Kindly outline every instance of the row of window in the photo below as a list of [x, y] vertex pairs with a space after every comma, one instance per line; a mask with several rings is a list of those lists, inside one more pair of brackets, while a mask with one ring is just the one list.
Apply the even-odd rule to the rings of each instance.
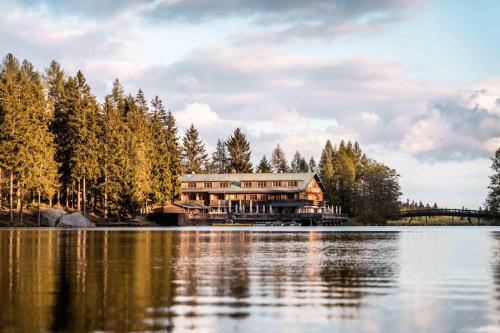
[[[288, 182], [277, 181], [267, 182], [263, 181], [259, 181], [258, 183], [257, 181], [257, 187], [260, 188], [264, 188], [268, 187], [268, 184], [271, 183], [271, 187], [281, 187], [285, 186], [290, 187], [297, 187], [298, 185], [298, 181], [286, 181]], [[252, 188], [254, 183], [246, 181], [241, 183], [241, 187], [248, 188]], [[224, 188], [228, 188], [230, 184], [228, 183], [230, 182], [219, 182], [219, 187]], [[196, 182], [188, 182], [188, 187], [190, 188], [194, 188], [198, 187]], [[204, 182], [203, 185], [204, 188], [212, 188], [212, 182]]]

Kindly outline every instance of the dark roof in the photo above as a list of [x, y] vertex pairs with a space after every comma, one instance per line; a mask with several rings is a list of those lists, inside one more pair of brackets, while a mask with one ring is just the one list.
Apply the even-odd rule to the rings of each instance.
[[[198, 188], [180, 188], [183, 193], [197, 192], [224, 193], [239, 193], [243, 192], [248, 193], [295, 193], [304, 191], [314, 177], [323, 191], [325, 190], [319, 178], [315, 172], [309, 172], [307, 173], [250, 173], [228, 174], [185, 174], [180, 177], [180, 182], [230, 182], [230, 187]], [[264, 188], [254, 187], [251, 188], [241, 187], [241, 182], [250, 181], [254, 182], [263, 181], [298, 181], [297, 187], [268, 187]]]

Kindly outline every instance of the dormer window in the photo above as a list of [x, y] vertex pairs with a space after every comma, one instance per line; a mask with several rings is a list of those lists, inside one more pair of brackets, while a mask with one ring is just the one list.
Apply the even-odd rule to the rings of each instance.
[[281, 182], [279, 181], [273, 181], [272, 184], [273, 187], [281, 187]]
[[266, 182], [264, 181], [259, 181], [257, 184], [259, 188], [265, 188], [266, 186]]
[[204, 187], [207, 188], [212, 188], [212, 183], [210, 182], [204, 182]]
[[247, 181], [243, 182], [242, 183], [242, 187], [249, 188], [253, 187], [252, 186], [252, 183]]
[[220, 182], [220, 184], [219, 184], [221, 188], [228, 188], [229, 186], [229, 182]]
[[196, 188], [196, 182], [188, 182], [188, 187], [191, 188]]
[[297, 187], [298, 185], [298, 181], [288, 181], [288, 187]]

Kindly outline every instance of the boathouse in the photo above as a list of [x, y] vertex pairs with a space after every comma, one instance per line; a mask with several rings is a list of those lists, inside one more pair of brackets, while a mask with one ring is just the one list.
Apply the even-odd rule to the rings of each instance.
[[314, 213], [321, 212], [324, 208], [325, 189], [317, 174], [313, 172], [307, 173], [255, 173], [221, 174], [185, 174], [180, 177], [180, 188], [181, 194], [180, 201], [175, 204], [189, 211], [221, 212], [230, 213]]

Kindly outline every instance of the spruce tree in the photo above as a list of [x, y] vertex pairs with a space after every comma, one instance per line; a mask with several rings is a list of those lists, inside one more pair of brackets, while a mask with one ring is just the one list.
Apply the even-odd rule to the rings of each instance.
[[280, 173], [284, 173], [288, 172], [289, 168], [288, 167], [288, 163], [285, 157], [285, 155], [279, 144], [277, 144], [277, 145], [273, 151], [271, 159], [271, 163], [273, 172]]
[[[77, 182], [77, 192], [79, 207], [85, 216], [87, 213], [87, 204], [88, 190], [94, 189], [99, 175], [98, 126], [97, 120], [99, 108], [96, 98], [92, 95], [91, 90], [82, 72], [78, 71], [75, 78], [78, 92], [78, 99], [73, 107], [75, 108], [68, 116], [68, 124], [73, 133], [74, 137], [69, 147], [68, 146], [71, 162], [70, 178]], [[89, 181], [91, 185], [88, 188]]]
[[493, 169], [494, 173], [490, 178], [490, 185], [488, 186], [489, 190], [488, 196], [486, 202], [486, 206], [489, 211], [497, 217], [500, 216], [500, 148], [495, 152], [495, 156], [492, 159], [492, 164], [491, 168]]
[[127, 144], [127, 137], [131, 134], [117, 107], [122, 103], [111, 95], [106, 97], [104, 108], [104, 112], [101, 136], [101, 147], [99, 156], [101, 169], [102, 181], [100, 184], [100, 191], [103, 202], [104, 216], [108, 217], [108, 212], [119, 217], [127, 213], [130, 206], [130, 201], [131, 195], [129, 186], [132, 182], [132, 175], [131, 171], [133, 167], [130, 163], [129, 154], [129, 150]]
[[263, 155], [256, 169], [256, 172], [261, 173], [270, 173], [272, 168], [270, 163], [267, 158], [266, 155]]
[[152, 112], [149, 121], [149, 126], [151, 134], [151, 143], [152, 147], [151, 158], [151, 201], [156, 205], [163, 205], [170, 200], [171, 182], [172, 175], [170, 173], [170, 157], [168, 151], [166, 135], [166, 129], [163, 125], [162, 116], [166, 113], [160, 100], [156, 96], [156, 101], [152, 103]]
[[331, 203], [333, 203], [335, 183], [334, 185], [334, 166], [333, 162], [335, 153], [332, 145], [330, 140], [327, 140], [324, 148], [323, 148], [319, 164], [319, 174], [322, 181], [325, 187], [328, 200]]
[[308, 172], [309, 168], [308, 164], [304, 157], [303, 158], [299, 151], [296, 151], [291, 162], [290, 171], [295, 173], [299, 173]]
[[315, 160], [312, 156], [309, 161], [308, 166], [309, 172], [315, 172], [319, 171], [316, 169], [318, 168]]
[[[179, 142], [178, 133], [175, 119], [171, 111], [165, 113], [160, 99], [156, 96], [152, 103], [153, 107], [163, 111], [160, 116], [162, 119], [163, 124], [165, 128], [165, 137], [169, 159], [169, 165], [170, 163], [169, 171], [171, 179], [171, 183], [169, 199], [173, 201], [179, 198], [180, 194], [180, 183], [179, 178], [182, 174], [182, 157], [181, 148]], [[156, 106], [159, 102], [160, 106]]]
[[163, 205], [170, 200], [172, 184], [171, 165], [170, 163], [171, 157], [168, 150], [167, 139], [167, 131], [161, 119], [166, 116], [165, 110], [160, 99], [156, 96], [152, 103], [152, 113], [150, 117], [149, 125], [151, 134], [152, 153], [151, 158], [151, 200], [156, 205]]
[[184, 173], [201, 173], [204, 169], [204, 167], [207, 163], [207, 156], [204, 145], [202, 141], [199, 137], [199, 133], [192, 123], [188, 130], [187, 130], [183, 139], [183, 148], [182, 152]]
[[229, 161], [228, 159], [226, 145], [224, 141], [218, 138], [215, 151], [212, 153], [211, 164], [211, 172], [221, 174], [227, 173], [229, 169]]
[[229, 158], [229, 165], [230, 171], [238, 173], [247, 173], [252, 172], [252, 163], [250, 162], [251, 154], [250, 144], [246, 136], [240, 129], [241, 128], [236, 128], [234, 132], [226, 142]]
[[19, 61], [11, 54], [8, 54], [3, 60], [0, 73], [0, 148], [0, 167], [8, 174], [10, 223], [14, 223], [14, 210], [13, 206], [14, 200], [14, 188], [18, 172], [22, 165], [20, 153], [24, 148], [22, 143], [23, 129], [20, 123], [25, 122], [20, 111], [22, 108], [22, 102], [23, 94], [21, 82], [21, 74]]

